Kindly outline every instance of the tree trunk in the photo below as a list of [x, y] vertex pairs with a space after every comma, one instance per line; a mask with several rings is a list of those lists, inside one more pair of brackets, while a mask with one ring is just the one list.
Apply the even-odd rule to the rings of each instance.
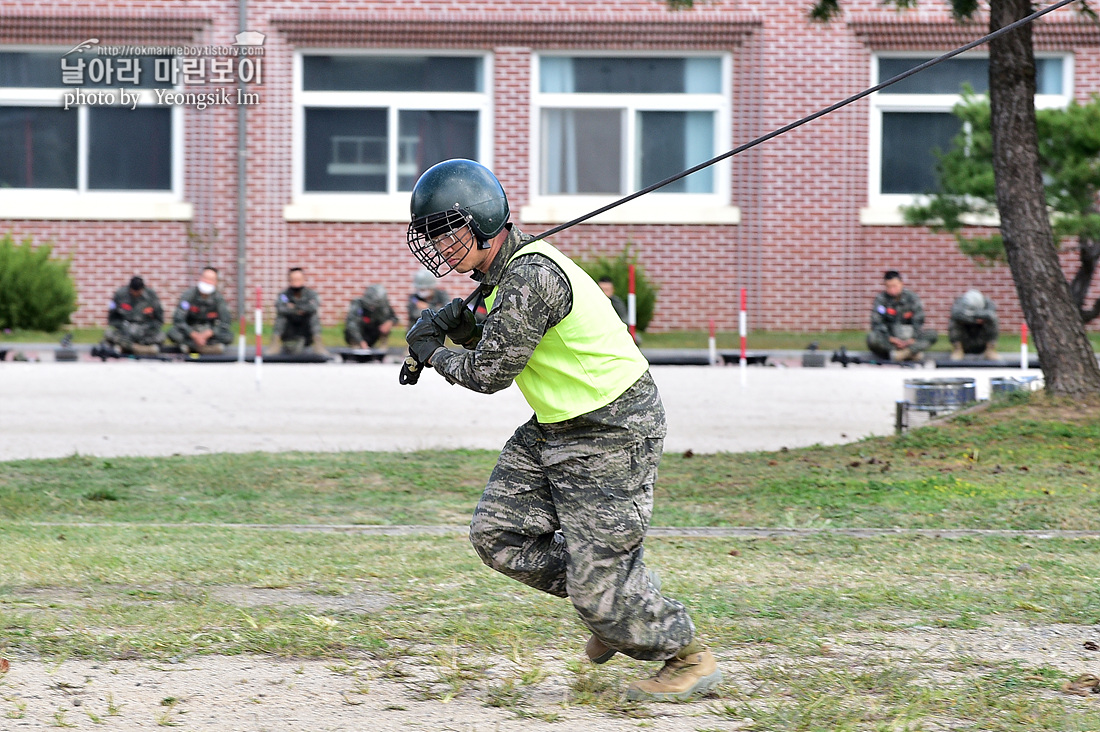
[[[1035, 68], [1031, 24], [1027, 24], [990, 42], [990, 98], [996, 195], [1005, 250], [1022, 309], [1033, 336], [1042, 367], [1047, 391], [1056, 395], [1081, 396], [1100, 393], [1100, 367], [1088, 341], [1079, 309], [1075, 304], [1060, 264], [1048, 216], [1038, 157], [1038, 143], [1034, 108]], [[1031, 13], [1031, 0], [990, 0], [990, 31], [997, 30]]]

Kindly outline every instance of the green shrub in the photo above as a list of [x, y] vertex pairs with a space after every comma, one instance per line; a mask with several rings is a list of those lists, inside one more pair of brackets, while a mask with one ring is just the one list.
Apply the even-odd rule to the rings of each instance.
[[628, 293], [629, 264], [635, 264], [635, 285], [637, 330], [645, 331], [653, 316], [659, 287], [648, 280], [641, 265], [637, 265], [637, 255], [630, 252], [630, 244], [627, 244], [619, 255], [612, 259], [601, 257], [591, 260], [578, 261], [579, 266], [597, 281], [604, 277], [610, 277], [614, 285], [615, 294], [626, 302]]
[[51, 332], [70, 321], [70, 317], [76, 308], [76, 291], [69, 274], [70, 260], [50, 260], [52, 245], [47, 243], [34, 248], [29, 236], [17, 245], [9, 232], [0, 239], [0, 328], [36, 330]]

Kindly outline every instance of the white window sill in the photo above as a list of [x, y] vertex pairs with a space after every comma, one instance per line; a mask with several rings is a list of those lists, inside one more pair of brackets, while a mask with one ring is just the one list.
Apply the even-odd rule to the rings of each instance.
[[136, 196], [125, 194], [84, 194], [68, 193], [57, 195], [49, 193], [42, 193], [34, 196], [20, 195], [9, 195], [5, 192], [0, 194], [0, 219], [63, 220], [124, 220], [187, 221], [193, 219], [193, 204], [185, 202], [143, 199], [140, 195]]
[[[602, 224], [708, 224], [735, 225], [741, 223], [740, 207], [695, 201], [676, 200], [666, 197], [643, 196], [592, 218], [589, 223]], [[520, 214], [524, 223], [544, 223], [553, 224], [567, 222], [609, 203], [614, 199], [582, 197], [581, 198], [543, 199], [521, 208]]]
[[410, 193], [393, 195], [371, 194], [344, 194], [304, 196], [284, 207], [284, 217], [286, 221], [379, 222], [397, 222], [408, 223], [410, 219]]
[[[860, 209], [860, 224], [864, 226], [913, 226], [907, 223], [899, 207], [895, 206], [871, 206]], [[1000, 223], [998, 216], [963, 216], [962, 221], [965, 225], [983, 227], [998, 227]]]

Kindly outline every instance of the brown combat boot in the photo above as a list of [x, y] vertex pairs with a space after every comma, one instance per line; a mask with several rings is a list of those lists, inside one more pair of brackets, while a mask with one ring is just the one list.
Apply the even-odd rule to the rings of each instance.
[[903, 348], [901, 349], [897, 349], [891, 352], [890, 356], [892, 361], [898, 362], [909, 361], [913, 355], [909, 348]]
[[694, 641], [667, 662], [654, 677], [632, 683], [627, 690], [627, 699], [639, 701], [685, 701], [693, 696], [706, 694], [721, 682], [722, 674], [712, 654], [698, 643]]
[[983, 358], [987, 360], [994, 361], [999, 360], [999, 355], [994, 344], [989, 343], [983, 353]]
[[956, 361], [962, 360], [965, 356], [963, 347], [961, 342], [952, 342], [952, 349], [949, 360]]
[[159, 347], [154, 344], [136, 344], [136, 343], [131, 346], [131, 350], [134, 355], [145, 356], [154, 356], [159, 354]]
[[[597, 635], [592, 634], [588, 640], [585, 647], [585, 654], [593, 664], [602, 664], [607, 662], [616, 654], [616, 650], [607, 646]], [[661, 588], [661, 580], [656, 570], [650, 569], [647, 573], [651, 585], [659, 592]]]
[[220, 355], [224, 353], [224, 345], [219, 343], [210, 344], [199, 346], [195, 349], [200, 355]]

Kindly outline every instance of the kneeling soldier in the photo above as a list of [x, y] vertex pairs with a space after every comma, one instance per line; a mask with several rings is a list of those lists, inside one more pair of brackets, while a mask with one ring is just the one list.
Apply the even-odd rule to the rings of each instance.
[[205, 267], [197, 284], [184, 292], [174, 313], [173, 325], [168, 334], [168, 338], [183, 350], [207, 355], [222, 354], [226, 345], [231, 343], [232, 337], [229, 327], [231, 317], [227, 302], [217, 290], [218, 270], [212, 267]]
[[124, 353], [139, 355], [156, 355], [165, 338], [163, 330], [164, 318], [163, 310], [155, 291], [146, 285], [140, 276], [133, 276], [128, 285], [118, 288], [108, 306], [108, 327], [104, 334], [104, 342]]

